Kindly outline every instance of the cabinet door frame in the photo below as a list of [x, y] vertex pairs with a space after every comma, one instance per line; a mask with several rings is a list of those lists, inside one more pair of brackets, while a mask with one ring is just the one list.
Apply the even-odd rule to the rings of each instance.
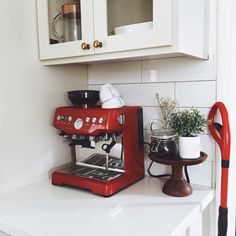
[[[42, 60], [72, 57], [86, 55], [94, 54], [94, 49], [92, 45], [93, 41], [93, 0], [80, 0], [81, 6], [81, 14], [82, 40], [75, 41], [55, 44], [50, 44], [49, 24], [49, 20], [48, 11], [49, 13], [48, 4], [48, 0], [37, 0], [38, 25], [38, 33], [40, 49], [40, 59]], [[90, 44], [90, 50], [82, 50], [80, 45], [84, 42]]]
[[172, 0], [153, 0], [153, 29], [144, 31], [125, 34], [116, 35], [108, 36], [107, 23], [107, 0], [94, 0], [94, 23], [95, 21], [94, 30], [95, 40], [99, 40], [103, 43], [103, 47], [95, 49], [95, 53], [99, 53], [114, 52], [130, 50], [138, 49], [142, 49], [156, 47], [171, 46], [173, 42], [172, 41]]

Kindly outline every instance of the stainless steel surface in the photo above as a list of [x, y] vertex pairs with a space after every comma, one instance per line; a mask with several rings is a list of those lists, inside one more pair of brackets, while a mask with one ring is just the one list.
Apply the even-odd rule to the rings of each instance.
[[109, 167], [109, 153], [106, 153], [106, 169], [110, 168]]
[[108, 168], [106, 168], [107, 163], [106, 162], [106, 155], [100, 154], [94, 154], [89, 157], [81, 162], [76, 162], [76, 165], [73, 165], [64, 169], [60, 170], [60, 172], [68, 173], [77, 176], [104, 181], [109, 181], [121, 175], [125, 172], [124, 168], [124, 164], [118, 159], [116, 157], [110, 156], [109, 157]]
[[106, 155], [98, 154], [94, 154], [82, 162], [77, 162], [76, 165], [60, 170], [60, 172], [69, 173], [74, 175], [92, 179], [94, 179], [102, 181], [109, 181], [121, 175], [125, 172], [123, 163], [121, 161], [114, 157], [110, 156], [108, 166], [108, 168], [106, 168]]
[[81, 166], [89, 167], [91, 168], [105, 170], [116, 171], [114, 172], [124, 173], [124, 163], [120, 161], [121, 160], [116, 158], [118, 157], [110, 156], [108, 158], [108, 163], [107, 160], [107, 154], [103, 155], [104, 154], [94, 154], [92, 155], [86, 159], [80, 162], [76, 162], [76, 165]]
[[[123, 135], [121, 134], [118, 135], [114, 133], [106, 133], [96, 136], [86, 136], [78, 134], [73, 134], [69, 135], [71, 140], [72, 140], [71, 145], [72, 165], [69, 167], [60, 170], [60, 172], [71, 174], [77, 176], [104, 181], [108, 181], [121, 175], [125, 172], [124, 164], [123, 141]], [[91, 144], [88, 149], [87, 146], [83, 146], [83, 141], [87, 141]], [[78, 153], [79, 159], [77, 159], [77, 151]], [[81, 144], [78, 143], [81, 141]]]
[[94, 169], [107, 170], [116, 172], [120, 173], [124, 173], [125, 171], [120, 169], [114, 168], [107, 167], [109, 168], [107, 168], [102, 166], [98, 166], [94, 165], [81, 162], [78, 163], [77, 161], [76, 165], [79, 166], [89, 167]]

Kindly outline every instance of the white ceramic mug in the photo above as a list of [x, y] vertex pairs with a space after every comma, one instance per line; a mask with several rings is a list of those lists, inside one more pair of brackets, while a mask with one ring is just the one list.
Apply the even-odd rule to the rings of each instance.
[[115, 97], [113, 98], [108, 100], [102, 103], [102, 108], [117, 108], [122, 107], [124, 106], [124, 102], [122, 98], [120, 97]]
[[106, 85], [102, 85], [100, 89], [100, 99], [101, 103], [103, 103], [107, 101], [116, 97], [119, 97], [120, 95], [120, 93], [110, 84], [104, 84]]

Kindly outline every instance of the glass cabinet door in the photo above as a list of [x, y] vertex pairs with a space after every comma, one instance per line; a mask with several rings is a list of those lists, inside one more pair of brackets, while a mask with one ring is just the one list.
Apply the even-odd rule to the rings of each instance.
[[171, 45], [172, 41], [171, 28], [171, 13], [172, 15], [171, 6], [172, 8], [171, 0], [94, 0], [94, 25], [95, 39], [94, 44], [96, 53], [119, 51], [137, 49], [141, 49], [153, 47], [166, 46]]
[[38, 12], [39, 37], [40, 49], [40, 59], [50, 59], [71, 57], [76, 56], [93, 54], [94, 50], [91, 44], [93, 41], [93, 0], [38, 0], [37, 4]]

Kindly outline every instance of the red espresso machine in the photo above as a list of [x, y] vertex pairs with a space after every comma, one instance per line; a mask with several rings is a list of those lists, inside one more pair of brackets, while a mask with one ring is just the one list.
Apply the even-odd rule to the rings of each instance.
[[[138, 106], [104, 109], [95, 106], [99, 98], [99, 91], [90, 90], [68, 91], [69, 98], [75, 106], [71, 107], [60, 107], [56, 109], [53, 123], [55, 128], [62, 132], [59, 134], [70, 140], [71, 151], [72, 155], [72, 163], [70, 166], [54, 172], [52, 175], [52, 184], [57, 185], [67, 185], [89, 190], [97, 194], [104, 196], [110, 196], [124, 188], [136, 182], [144, 177], [144, 159], [143, 136], [143, 123], [142, 108]], [[77, 157], [77, 146], [79, 149], [79, 161]]]

